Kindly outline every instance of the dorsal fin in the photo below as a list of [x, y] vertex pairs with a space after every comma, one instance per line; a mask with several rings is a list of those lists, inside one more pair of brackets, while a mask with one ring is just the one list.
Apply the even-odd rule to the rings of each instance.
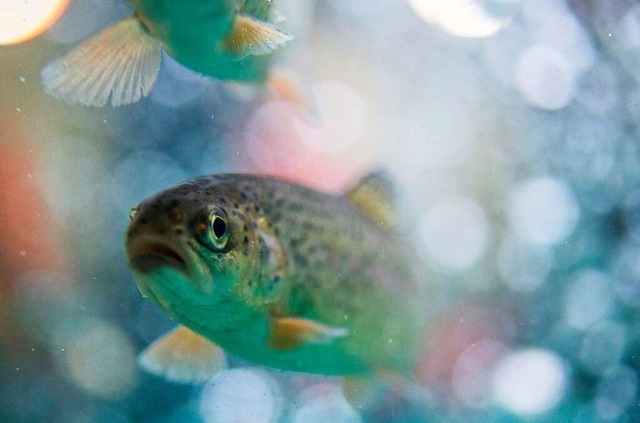
[[388, 174], [384, 171], [379, 170], [371, 173], [364, 177], [352, 188], [347, 192], [347, 196], [353, 204], [355, 204], [361, 212], [377, 224], [391, 228], [395, 227], [395, 195], [393, 187]]

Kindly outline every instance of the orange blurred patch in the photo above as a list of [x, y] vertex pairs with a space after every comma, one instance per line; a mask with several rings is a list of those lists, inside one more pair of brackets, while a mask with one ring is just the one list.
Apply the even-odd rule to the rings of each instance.
[[324, 190], [333, 191], [340, 191], [367, 171], [372, 161], [372, 151], [365, 151], [361, 143], [353, 143], [342, 151], [336, 152], [322, 151], [302, 141], [311, 137], [321, 143], [323, 139], [329, 139], [334, 142], [343, 135], [310, 115], [301, 107], [285, 101], [271, 101], [262, 106], [249, 121], [243, 141], [242, 154], [239, 154], [239, 167], [245, 172], [273, 175]]
[[3, 280], [9, 283], [29, 271], [60, 269], [63, 263], [60, 239], [60, 232], [57, 228], [42, 194], [42, 189], [37, 177], [38, 155], [36, 149], [28, 143], [26, 135], [17, 127], [6, 122], [0, 122], [0, 139], [6, 144], [0, 144], [0, 156], [2, 160], [0, 167], [0, 245], [0, 263], [3, 269]]

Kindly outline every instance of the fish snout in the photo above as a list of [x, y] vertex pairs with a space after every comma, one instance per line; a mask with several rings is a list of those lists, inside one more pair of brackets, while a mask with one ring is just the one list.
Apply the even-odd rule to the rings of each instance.
[[150, 209], [140, 206], [131, 212], [131, 220], [126, 237], [126, 249], [127, 257], [132, 268], [137, 271], [145, 273], [150, 272], [160, 267], [168, 267], [187, 272], [189, 261], [187, 247], [187, 239], [189, 232], [187, 226], [187, 216], [185, 211], [178, 207], [162, 210], [157, 208]]
[[186, 255], [173, 245], [155, 240], [151, 239], [139, 239], [127, 243], [127, 256], [131, 267], [136, 271], [143, 273], [148, 273], [162, 267], [169, 267], [186, 273], [188, 270], [188, 264]]

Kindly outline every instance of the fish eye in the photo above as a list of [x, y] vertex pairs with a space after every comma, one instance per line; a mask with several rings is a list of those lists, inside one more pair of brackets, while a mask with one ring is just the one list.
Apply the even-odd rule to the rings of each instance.
[[229, 238], [229, 228], [226, 220], [226, 216], [220, 210], [213, 210], [208, 215], [206, 220], [200, 223], [198, 232], [202, 241], [206, 246], [215, 251], [219, 251], [225, 248]]
[[213, 217], [213, 223], [211, 224], [212, 232], [215, 238], [219, 239], [223, 238], [226, 233], [227, 229], [225, 221], [219, 216], [217, 216], [217, 215]]

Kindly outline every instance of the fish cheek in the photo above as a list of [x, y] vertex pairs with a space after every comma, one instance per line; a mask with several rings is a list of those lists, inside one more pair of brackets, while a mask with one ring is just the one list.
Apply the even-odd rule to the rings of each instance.
[[265, 218], [260, 218], [257, 223], [256, 241], [257, 255], [261, 272], [260, 272], [257, 290], [258, 295], [266, 302], [276, 302], [281, 296], [287, 263], [287, 258], [284, 250], [279, 240], [268, 223]]

